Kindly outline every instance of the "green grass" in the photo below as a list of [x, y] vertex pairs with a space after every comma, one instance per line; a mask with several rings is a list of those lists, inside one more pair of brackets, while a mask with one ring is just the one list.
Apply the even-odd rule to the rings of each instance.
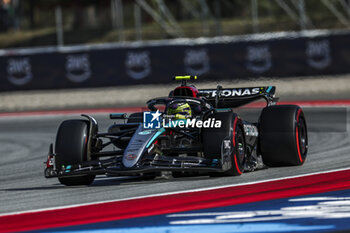
[[[213, 20], [207, 20], [208, 30], [205, 34], [203, 22], [199, 20], [193, 20], [178, 22], [184, 33], [186, 38], [194, 38], [203, 36], [236, 35], [248, 34], [253, 33], [252, 27], [252, 23], [249, 17], [223, 19], [220, 22], [220, 31]], [[34, 30], [10, 31], [4, 33], [0, 33], [0, 48], [13, 48], [24, 47], [47, 46], [52, 46], [56, 45], [56, 31], [54, 27], [49, 27]], [[107, 26], [91, 28], [71, 29], [64, 29], [64, 45], [85, 44], [89, 44], [109, 42], [117, 42], [119, 38], [118, 31], [114, 30]], [[297, 22], [292, 21], [287, 15], [276, 20], [274, 17], [263, 17], [259, 18], [259, 32], [286, 31], [299, 30], [299, 26]], [[142, 40], [166, 39], [171, 38], [159, 25], [153, 22], [153, 23], [144, 24], [142, 28]], [[345, 28], [339, 22], [332, 20], [326, 20], [319, 16], [319, 18], [315, 17], [313, 20], [317, 28]], [[124, 35], [126, 41], [136, 41], [136, 35], [134, 28], [125, 28]]]
[[45, 45], [45, 39], [46, 37], [51, 35], [56, 36], [55, 33], [55, 28], [42, 28], [42, 29], [23, 31], [18, 31], [12, 30], [5, 33], [0, 33], [0, 48], [22, 47], [29, 45], [34, 44], [34, 40], [37, 38], [42, 38], [42, 44]]

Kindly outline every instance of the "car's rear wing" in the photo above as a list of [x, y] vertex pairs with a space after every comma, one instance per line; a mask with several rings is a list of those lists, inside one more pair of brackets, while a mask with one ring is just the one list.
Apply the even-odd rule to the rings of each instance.
[[255, 87], [239, 88], [223, 88], [219, 86], [215, 89], [199, 89], [199, 95], [206, 98], [209, 103], [213, 104], [217, 108], [229, 108], [238, 107], [252, 102], [261, 99], [265, 99], [268, 105], [272, 105], [277, 102], [278, 98], [275, 98], [275, 93], [276, 87], [274, 86]]

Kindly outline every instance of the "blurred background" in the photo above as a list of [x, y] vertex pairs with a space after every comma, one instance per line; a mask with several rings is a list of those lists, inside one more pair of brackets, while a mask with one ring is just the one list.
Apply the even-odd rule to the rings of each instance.
[[[151, 97], [158, 95], [167, 95], [172, 76], [188, 74], [199, 75], [209, 88], [220, 82], [224, 82], [228, 85], [278, 85], [277, 93], [288, 99], [350, 99], [350, 81], [348, 77], [350, 70], [350, 30], [350, 0], [74, 0], [0, 0], [0, 111], [12, 111], [32, 109], [91, 107], [95, 106], [136, 105]], [[110, 91], [108, 98], [104, 94]]]
[[182, 38], [211, 37], [227, 35], [238, 35], [256, 33], [321, 29], [348, 29], [350, 25], [350, 1], [346, 0], [209, 0], [77, 0], [73, 1], [65, 0], [0, 0], [0, 48], [8, 48], [55, 45], [89, 44], [109, 42], [155, 40], [175, 38]]

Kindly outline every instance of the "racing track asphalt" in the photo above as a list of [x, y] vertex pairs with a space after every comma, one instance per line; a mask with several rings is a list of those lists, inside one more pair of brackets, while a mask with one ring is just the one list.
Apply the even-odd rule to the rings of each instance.
[[[43, 174], [44, 163], [50, 142], [54, 142], [57, 127], [63, 119], [71, 119], [71, 116], [2, 117], [0, 121], [0, 214], [19, 212], [38, 209], [128, 198], [140, 196], [188, 190], [193, 189], [243, 183], [284, 177], [350, 167], [350, 113], [350, 108], [304, 108], [309, 130], [309, 152], [307, 160], [302, 167], [293, 167], [271, 168], [244, 174], [239, 177], [210, 178], [206, 176], [201, 177], [175, 178], [164, 176], [151, 181], [145, 181], [135, 178], [112, 178], [98, 177], [91, 186], [71, 187], [66, 187], [59, 184], [57, 179], [44, 179]], [[100, 130], [105, 130], [112, 122], [106, 114], [95, 115], [100, 124]], [[257, 114], [252, 110], [245, 110], [249, 112], [241, 112], [243, 119], [254, 120]]]

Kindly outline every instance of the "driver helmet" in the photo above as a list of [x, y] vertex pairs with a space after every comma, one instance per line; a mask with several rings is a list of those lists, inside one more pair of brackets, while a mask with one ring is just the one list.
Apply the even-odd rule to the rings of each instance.
[[182, 119], [187, 119], [192, 117], [192, 111], [190, 105], [187, 103], [174, 103], [168, 106], [167, 115], [171, 115], [174, 116], [175, 120]]

